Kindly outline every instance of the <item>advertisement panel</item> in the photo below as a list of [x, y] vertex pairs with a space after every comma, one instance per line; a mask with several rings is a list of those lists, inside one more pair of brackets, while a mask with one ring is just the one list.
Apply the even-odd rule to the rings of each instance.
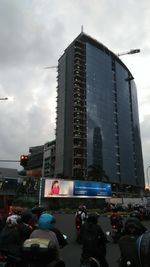
[[98, 198], [111, 197], [112, 192], [111, 191], [111, 185], [97, 182], [91, 182], [75, 180], [67, 181], [69, 180], [55, 179], [49, 179], [48, 177], [45, 181], [44, 197], [49, 197], [47, 198], [56, 197], [69, 197], [74, 198], [72, 197], [78, 198], [76, 197], [91, 198]]
[[45, 179], [45, 186], [44, 197], [73, 197], [73, 181], [70, 181], [58, 179]]
[[100, 183], [96, 182], [92, 182], [78, 181], [74, 181], [74, 193], [73, 191], [74, 196], [94, 197], [98, 197], [111, 196], [111, 185], [109, 184]]

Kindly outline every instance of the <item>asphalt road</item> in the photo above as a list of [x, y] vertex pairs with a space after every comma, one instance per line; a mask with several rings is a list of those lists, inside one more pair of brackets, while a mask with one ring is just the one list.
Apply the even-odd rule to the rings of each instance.
[[[81, 246], [75, 242], [76, 237], [74, 223], [74, 215], [72, 214], [55, 214], [56, 222], [57, 227], [61, 230], [61, 232], [67, 235], [68, 237], [68, 245], [61, 250], [61, 255], [65, 261], [66, 265], [66, 267], [77, 267], [81, 265], [79, 265], [81, 250]], [[107, 260], [109, 264], [110, 267], [118, 267], [117, 261], [119, 258], [120, 254], [119, 249], [117, 244], [112, 243], [111, 237], [107, 237], [111, 242], [107, 244]], [[100, 224], [104, 232], [112, 230], [111, 229], [110, 222], [109, 218], [102, 216], [101, 216], [99, 220], [99, 224]], [[150, 221], [147, 221], [142, 223], [145, 225], [149, 230], [150, 228]]]

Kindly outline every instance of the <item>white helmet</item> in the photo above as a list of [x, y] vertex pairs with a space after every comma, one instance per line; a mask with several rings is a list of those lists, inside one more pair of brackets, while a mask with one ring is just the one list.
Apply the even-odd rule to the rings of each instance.
[[12, 227], [17, 225], [20, 219], [20, 216], [16, 215], [12, 215], [8, 217], [7, 218], [6, 222], [7, 226]]

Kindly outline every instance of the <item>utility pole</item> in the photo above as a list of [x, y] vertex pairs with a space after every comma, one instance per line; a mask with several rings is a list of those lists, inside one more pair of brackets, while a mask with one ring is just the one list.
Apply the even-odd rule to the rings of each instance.
[[149, 185], [150, 187], [149, 181], [149, 177], [148, 173], [149, 175], [149, 170], [150, 166], [148, 166], [146, 170], [146, 174], [147, 182], [148, 189], [150, 190], [150, 188]]

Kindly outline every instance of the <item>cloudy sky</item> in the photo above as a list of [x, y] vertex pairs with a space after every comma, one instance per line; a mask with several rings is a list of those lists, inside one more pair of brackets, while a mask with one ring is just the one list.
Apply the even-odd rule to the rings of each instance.
[[[81, 31], [81, 24], [84, 28], [84, 32], [101, 42], [111, 50], [116, 53], [129, 51], [130, 49], [137, 48], [141, 48], [141, 53], [133, 55], [128, 55], [122, 56], [122, 59], [134, 76], [138, 91], [139, 111], [144, 162], [145, 174], [148, 166], [150, 165], [150, 140], [149, 136], [150, 130], [150, 80], [149, 76], [150, 64], [150, 0], [128, 0], [124, 1], [118, 0], [24, 0], [0, 0], [0, 97], [14, 96], [14, 101], [0, 101], [0, 159], [19, 160], [21, 154], [28, 154], [30, 146], [42, 145], [46, 142], [55, 138], [56, 81], [56, 69], [45, 69], [44, 66], [56, 66], [59, 58], [65, 49]], [[0, 162], [0, 167], [20, 168], [19, 163], [8, 163]]]

